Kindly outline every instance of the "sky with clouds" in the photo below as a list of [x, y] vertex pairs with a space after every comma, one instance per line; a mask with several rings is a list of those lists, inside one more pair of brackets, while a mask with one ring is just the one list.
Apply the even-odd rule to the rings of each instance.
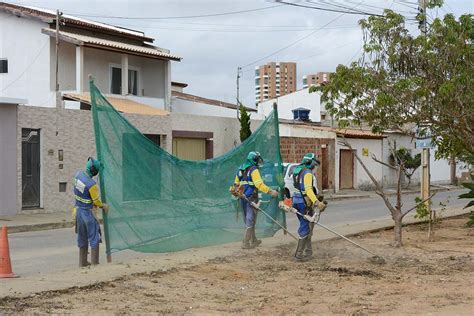
[[[60, 10], [66, 14], [77, 15], [86, 15], [88, 19], [139, 30], [156, 39], [154, 44], [169, 49], [173, 53], [183, 57], [182, 62], [172, 62], [172, 80], [189, 83], [185, 92], [235, 103], [236, 93], [236, 74], [238, 66], [244, 66], [241, 81], [240, 99], [246, 104], [254, 106], [254, 66], [271, 61], [292, 61], [297, 63], [298, 89], [302, 86], [302, 76], [320, 71], [334, 71], [338, 64], [346, 64], [361, 57], [362, 35], [357, 21], [365, 16], [323, 11], [280, 4], [272, 0], [104, 0], [100, 1], [94, 0], [14, 0], [13, 3]], [[410, 18], [414, 18], [417, 10], [416, 0], [372, 0], [368, 1], [350, 0], [285, 0], [290, 2], [304, 5], [337, 8], [333, 5], [348, 7], [380, 14], [384, 8], [390, 8], [399, 12]], [[451, 12], [457, 16], [474, 11], [474, 0], [448, 0], [443, 8], [429, 12], [431, 18]], [[204, 17], [182, 18], [184, 16], [198, 16], [231, 12], [246, 11], [241, 13]], [[412, 31], [417, 32], [415, 22], [408, 22]], [[267, 56], [294, 43], [296, 43], [272, 56]], [[266, 7], [271, 8], [255, 11], [248, 11]], [[126, 20], [122, 17], [134, 17]]]

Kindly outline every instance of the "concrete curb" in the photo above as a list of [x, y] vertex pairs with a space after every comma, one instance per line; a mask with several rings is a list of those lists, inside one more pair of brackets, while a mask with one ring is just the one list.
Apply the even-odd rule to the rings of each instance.
[[362, 199], [374, 197], [376, 197], [372, 195], [369, 194], [365, 195], [356, 195], [338, 196], [328, 196], [324, 198], [325, 200], [330, 201], [338, 201], [356, 199]]
[[70, 221], [71, 222], [67, 222], [63, 221], [64, 222], [55, 222], [36, 224], [26, 225], [8, 226], [8, 233], [14, 233], [29, 232], [47, 230], [66, 228], [70, 228], [74, 226], [74, 222]]
[[[329, 196], [325, 197], [325, 200], [330, 201], [336, 201], [354, 199], [376, 198], [380, 197], [374, 193], [371, 194], [349, 195], [333, 196]], [[443, 187], [439, 186], [437, 187], [433, 187], [431, 188], [431, 192], [442, 192], [449, 191], [453, 189], [458, 189], [456, 188]], [[407, 191], [402, 191], [403, 194], [417, 194], [421, 192], [420, 190], [405, 190]], [[394, 192], [386, 192], [387, 197], [388, 196], [394, 196], [398, 193]], [[366, 192], [370, 192], [372, 191], [368, 191]]]

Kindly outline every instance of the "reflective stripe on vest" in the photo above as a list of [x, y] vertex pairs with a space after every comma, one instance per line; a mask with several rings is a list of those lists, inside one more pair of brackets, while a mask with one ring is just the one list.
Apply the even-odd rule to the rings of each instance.
[[254, 183], [251, 181], [241, 181], [240, 184], [243, 185], [247, 185], [254, 186]]
[[75, 195], [75, 199], [85, 204], [92, 204], [92, 200], [88, 199], [85, 199], [79, 196]]

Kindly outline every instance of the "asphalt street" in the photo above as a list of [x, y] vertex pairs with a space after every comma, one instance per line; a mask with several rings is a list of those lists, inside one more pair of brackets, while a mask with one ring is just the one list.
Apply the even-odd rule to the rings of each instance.
[[[14, 272], [22, 277], [41, 273], [49, 273], [58, 271], [67, 270], [78, 265], [78, 249], [76, 245], [74, 228], [68, 228], [43, 231], [9, 234], [10, 252]], [[389, 217], [388, 211], [381, 198], [370, 198], [335, 201], [331, 202], [321, 218], [321, 222], [329, 226], [335, 226], [357, 222], [374, 220]], [[467, 204], [466, 200], [458, 200], [457, 196], [464, 190], [453, 190], [455, 191], [439, 192], [433, 200], [433, 209], [440, 209], [439, 202], [445, 202], [449, 208], [456, 207], [462, 207]], [[121, 251], [112, 255], [115, 263], [121, 262], [125, 264], [128, 260], [150, 256], [147, 254], [143, 254], [132, 251]], [[404, 209], [408, 209], [415, 205], [414, 199], [417, 194], [411, 194], [403, 196]], [[292, 232], [297, 232], [297, 220], [295, 216], [289, 215], [287, 219], [288, 229]], [[101, 249], [101, 263], [105, 262], [103, 249]], [[390, 200], [395, 201], [394, 195]]]

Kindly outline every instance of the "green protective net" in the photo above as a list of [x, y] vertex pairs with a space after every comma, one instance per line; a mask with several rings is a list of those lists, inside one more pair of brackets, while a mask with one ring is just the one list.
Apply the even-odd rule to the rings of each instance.
[[[104, 217], [104, 228], [108, 253], [126, 249], [131, 249], [142, 252], [167, 252], [237, 241], [242, 239], [244, 227], [239, 201], [232, 197], [228, 191], [234, 180], [238, 168], [245, 160], [249, 151], [259, 151], [263, 156], [264, 164], [260, 169], [262, 178], [266, 184], [274, 188], [284, 186], [279, 141], [277, 111], [272, 113], [245, 142], [224, 155], [213, 159], [201, 161], [190, 161], [178, 159], [156, 145], [142, 134], [121, 114], [114, 109], [91, 80], [90, 85], [97, 154], [104, 167], [99, 175], [102, 199], [110, 205], [110, 213]], [[263, 193], [261, 197], [261, 208], [282, 226], [286, 225], [284, 212], [277, 208], [278, 201]], [[257, 216], [257, 235], [261, 237], [271, 237], [281, 228], [263, 214]]]

